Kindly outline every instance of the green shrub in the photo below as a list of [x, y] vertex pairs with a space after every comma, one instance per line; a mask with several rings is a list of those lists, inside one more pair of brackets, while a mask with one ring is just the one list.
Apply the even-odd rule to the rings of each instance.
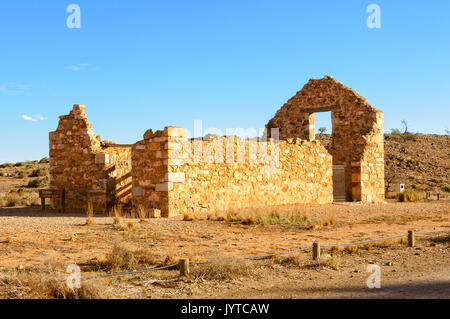
[[400, 135], [401, 133], [399, 129], [397, 128], [393, 129], [391, 129], [391, 134], [396, 135]]
[[12, 167], [15, 165], [11, 163], [4, 163], [0, 165], [0, 168], [7, 168]]
[[49, 180], [48, 175], [47, 177], [41, 178], [37, 178], [30, 181], [29, 180], [28, 187], [33, 188], [41, 188], [49, 186]]
[[419, 193], [414, 189], [408, 189], [403, 192], [398, 193], [397, 196], [397, 200], [400, 202], [416, 202], [421, 200], [421, 197]]
[[49, 163], [50, 162], [48, 157], [46, 157], [42, 158], [39, 162], [40, 164]]
[[38, 161], [35, 160], [33, 161], [18, 162], [12, 165], [15, 167], [20, 167], [24, 166], [31, 167], [36, 164], [38, 164]]
[[16, 171], [16, 176], [19, 178], [25, 178], [29, 176], [30, 175], [29, 171], [25, 170], [20, 170], [22, 171]]
[[445, 192], [450, 192], [450, 184], [446, 185], [442, 188]]
[[32, 173], [28, 176], [31, 177], [39, 177], [46, 176], [50, 173], [49, 172], [48, 168], [40, 168], [32, 171]]

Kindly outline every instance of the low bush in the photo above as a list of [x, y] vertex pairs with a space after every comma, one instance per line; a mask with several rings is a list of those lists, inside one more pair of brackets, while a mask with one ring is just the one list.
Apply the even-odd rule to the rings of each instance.
[[40, 177], [47, 176], [49, 173], [49, 169], [47, 168], [39, 168], [34, 170], [33, 170], [29, 176], [30, 177]]
[[21, 171], [16, 171], [16, 176], [19, 178], [25, 178], [30, 176], [30, 172], [27, 170], [19, 170]]
[[42, 158], [39, 162], [40, 164], [49, 163], [50, 161], [48, 157], [46, 157]]
[[397, 200], [400, 202], [416, 202], [421, 200], [421, 196], [420, 195], [416, 190], [411, 188], [397, 194]]
[[31, 188], [41, 188], [49, 186], [49, 179], [47, 175], [46, 177], [42, 178], [37, 178], [30, 181], [29, 180], [28, 187]]
[[66, 282], [67, 275], [65, 272], [65, 267], [56, 262], [46, 262], [34, 267], [0, 273], [0, 286], [4, 287], [5, 291], [9, 291], [10, 298], [43, 299], [97, 299], [110, 297], [103, 282], [97, 279], [82, 282], [81, 288], [69, 288]]
[[133, 270], [140, 265], [145, 266], [145, 267], [155, 265], [157, 264], [156, 259], [153, 253], [149, 250], [142, 249], [138, 250], [131, 250], [121, 245], [115, 245], [110, 253], [106, 256], [106, 260], [102, 263], [103, 267], [107, 270], [114, 270], [112, 271], [123, 269], [129, 270]]
[[257, 269], [253, 261], [253, 265], [250, 261], [234, 260], [225, 260], [201, 265], [192, 269], [191, 275], [195, 278], [201, 278], [211, 280], [225, 281], [244, 277], [251, 277], [257, 275]]

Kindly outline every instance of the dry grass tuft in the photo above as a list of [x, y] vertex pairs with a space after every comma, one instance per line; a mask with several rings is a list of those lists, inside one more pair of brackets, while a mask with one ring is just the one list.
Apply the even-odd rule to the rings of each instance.
[[135, 222], [131, 221], [130, 220], [127, 224], [127, 226], [128, 230], [132, 230], [136, 228], [136, 226]]
[[339, 247], [335, 246], [333, 247], [331, 247], [330, 252], [330, 253], [332, 256], [337, 255], [339, 255], [340, 251]]
[[145, 207], [141, 205], [140, 204], [137, 208], [137, 216], [138, 216], [141, 223], [143, 223], [148, 222], [147, 217], [147, 213]]
[[324, 222], [323, 223], [324, 226], [334, 226], [336, 223], [336, 217], [334, 212], [329, 212]]
[[254, 263], [253, 264], [249, 261], [233, 260], [227, 260], [225, 261], [219, 261], [207, 264], [198, 265], [192, 269], [191, 274], [193, 276], [196, 278], [201, 278], [209, 280], [225, 281], [229, 280], [238, 279], [244, 277], [252, 277], [258, 275], [257, 269]]
[[340, 259], [336, 256], [332, 256], [328, 258], [327, 258], [325, 262], [325, 266], [329, 268], [337, 270], [339, 267], [340, 263]]
[[282, 265], [294, 266], [297, 267], [302, 266], [304, 262], [300, 257], [300, 255], [293, 255], [277, 259], [276, 262]]
[[89, 216], [86, 220], [85, 226], [94, 226], [95, 224], [92, 218], [90, 217]]
[[358, 251], [358, 247], [353, 245], [349, 245], [351, 246], [345, 246], [344, 251], [345, 253], [349, 254], [353, 254], [357, 252]]
[[85, 225], [87, 226], [91, 226], [95, 225], [95, 224], [93, 220], [94, 211], [93, 210], [93, 206], [92, 202], [88, 202], [87, 209], [86, 208], [86, 213], [87, 217]]
[[144, 266], [144, 267], [156, 265], [157, 263], [155, 256], [150, 250], [143, 249], [137, 250], [132, 250], [122, 245], [115, 245], [110, 253], [106, 256], [106, 260], [102, 264], [103, 268], [107, 270], [121, 270], [119, 269], [134, 270], [138, 266]]
[[110, 216], [114, 217], [113, 218], [113, 225], [120, 225], [122, 222], [121, 217], [122, 219], [123, 213], [122, 208], [118, 205], [117, 205], [113, 207], [113, 208], [110, 212]]
[[68, 288], [66, 281], [68, 275], [63, 264], [51, 259], [49, 259], [34, 267], [20, 270], [9, 271], [0, 274], [0, 286], [4, 286], [9, 298], [32, 299], [99, 299], [108, 297], [106, 286], [99, 280], [82, 281], [81, 288]]
[[165, 259], [164, 261], [164, 265], [172, 265], [177, 263], [179, 261], [173, 256], [175, 255], [169, 254], [168, 254]]
[[397, 200], [400, 202], [416, 202], [421, 201], [421, 197], [419, 193], [414, 189], [411, 188], [397, 194]]

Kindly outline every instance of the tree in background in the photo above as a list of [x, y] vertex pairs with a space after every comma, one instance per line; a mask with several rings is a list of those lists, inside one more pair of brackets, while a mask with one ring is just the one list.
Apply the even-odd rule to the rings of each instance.
[[409, 132], [408, 129], [408, 122], [406, 120], [402, 120], [402, 122], [401, 122], [403, 126], [403, 134], [405, 134]]

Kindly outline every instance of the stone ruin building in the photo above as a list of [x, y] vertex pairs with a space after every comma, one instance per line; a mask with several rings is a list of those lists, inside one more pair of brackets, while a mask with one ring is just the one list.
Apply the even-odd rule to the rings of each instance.
[[[68, 209], [85, 209], [88, 202], [92, 203], [95, 211], [107, 211], [117, 204], [143, 206], [153, 214], [165, 217], [186, 213], [208, 211], [222, 211], [232, 208], [302, 203], [330, 203], [334, 201], [358, 201], [373, 203], [384, 202], [384, 159], [383, 114], [357, 93], [331, 77], [327, 76], [322, 79], [312, 79], [276, 113], [266, 126], [266, 139], [244, 139], [233, 136], [220, 136], [214, 135], [201, 138], [188, 139], [186, 129], [179, 127], [166, 127], [160, 131], [148, 130], [140, 141], [132, 145], [125, 145], [102, 141], [93, 131], [87, 119], [84, 105], [75, 105], [69, 115], [61, 116], [57, 130], [50, 133], [50, 170], [51, 188], [65, 191]], [[326, 148], [315, 138], [314, 113], [331, 111], [332, 127], [332, 144]], [[279, 139], [273, 136], [274, 128], [278, 128]], [[58, 205], [58, 199], [52, 199], [52, 205]]]

